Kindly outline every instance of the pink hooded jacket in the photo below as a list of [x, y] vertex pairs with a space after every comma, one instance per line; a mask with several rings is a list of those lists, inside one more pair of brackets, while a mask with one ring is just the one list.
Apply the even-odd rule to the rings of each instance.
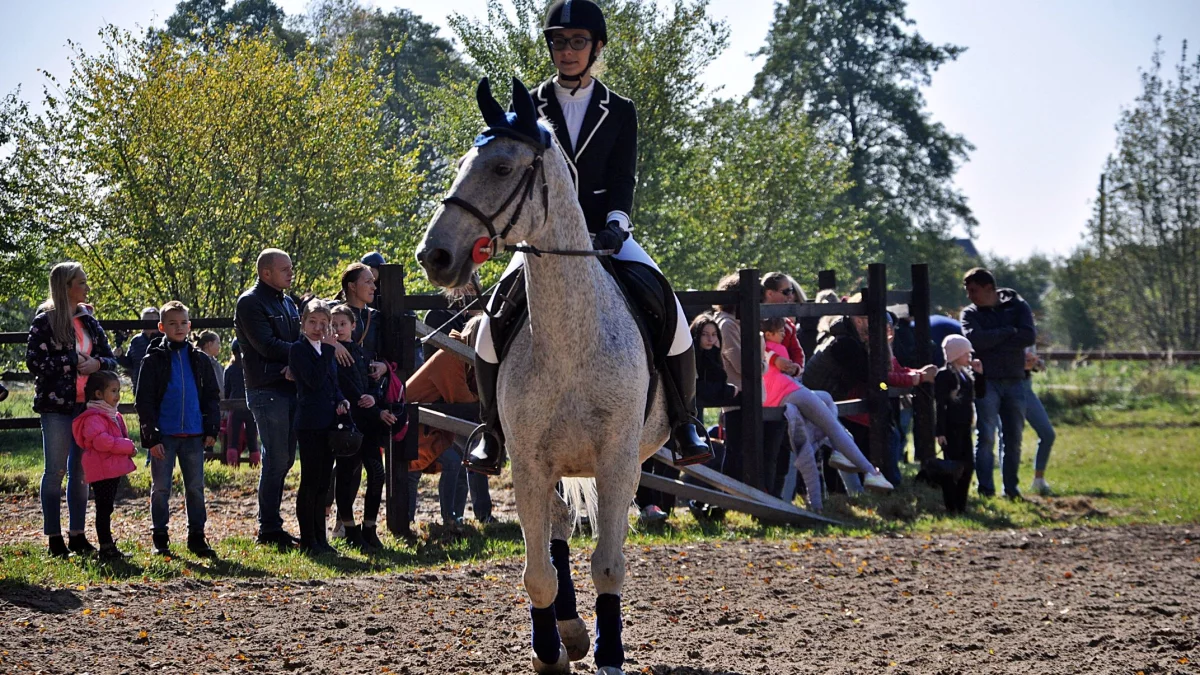
[[782, 405], [782, 401], [791, 393], [800, 389], [800, 385], [795, 379], [781, 371], [775, 364], [775, 357], [789, 357], [786, 347], [779, 343], [765, 342], [765, 348], [767, 352], [767, 364], [764, 370], [763, 378], [765, 386], [763, 405], [769, 407], [774, 407]]
[[86, 482], [90, 483], [126, 475], [135, 471], [136, 467], [132, 459], [136, 452], [134, 444], [129, 438], [124, 420], [120, 413], [116, 413], [115, 417], [100, 409], [89, 407], [72, 422], [73, 435], [78, 445], [83, 449], [82, 466]]

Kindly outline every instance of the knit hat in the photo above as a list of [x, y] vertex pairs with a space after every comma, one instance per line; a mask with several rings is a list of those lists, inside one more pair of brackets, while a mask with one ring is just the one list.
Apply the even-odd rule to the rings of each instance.
[[970, 341], [963, 335], [952, 334], [945, 337], [942, 344], [945, 360], [949, 364], [964, 354], [970, 354], [973, 350]]

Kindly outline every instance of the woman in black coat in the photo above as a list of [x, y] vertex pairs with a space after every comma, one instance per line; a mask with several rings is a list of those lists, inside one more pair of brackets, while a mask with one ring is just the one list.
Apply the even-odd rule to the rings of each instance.
[[[88, 554], [96, 550], [85, 538], [84, 531], [88, 492], [81, 464], [82, 452], [72, 437], [72, 421], [85, 404], [84, 385], [89, 375], [100, 370], [116, 371], [118, 366], [104, 331], [87, 303], [89, 288], [86, 273], [78, 262], [64, 262], [53, 266], [49, 280], [50, 298], [40, 306], [29, 330], [25, 364], [35, 378], [34, 410], [40, 415], [45, 463], [39, 491], [44, 521], [44, 534], [49, 537], [49, 554], [65, 558], [69, 553]], [[68, 541], [64, 542], [61, 531], [61, 506], [64, 476], [67, 483]]]

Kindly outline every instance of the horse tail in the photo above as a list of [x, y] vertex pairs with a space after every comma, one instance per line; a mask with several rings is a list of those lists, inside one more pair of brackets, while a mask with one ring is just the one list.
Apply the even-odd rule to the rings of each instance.
[[574, 529], [578, 531], [582, 517], [586, 513], [588, 518], [592, 537], [597, 538], [595, 526], [598, 521], [599, 505], [597, 485], [595, 478], [562, 478], [563, 494], [570, 510]]

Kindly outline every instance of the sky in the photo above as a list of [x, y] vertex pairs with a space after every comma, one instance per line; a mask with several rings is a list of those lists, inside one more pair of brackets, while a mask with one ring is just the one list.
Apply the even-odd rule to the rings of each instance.
[[[1191, 40], [1193, 59], [1200, 44], [1200, 0], [909, 0], [909, 15], [919, 33], [932, 42], [964, 45], [968, 51], [936, 73], [924, 92], [931, 117], [976, 146], [955, 180], [980, 222], [973, 236], [980, 251], [1019, 259], [1031, 254], [1064, 255], [1079, 243], [1095, 198], [1101, 168], [1116, 141], [1115, 123], [1140, 92], [1139, 69], [1148, 67], [1157, 36], [1161, 36], [1167, 70], [1177, 64], [1182, 40]], [[124, 27], [159, 25], [172, 13], [177, 0], [0, 0], [0, 96], [20, 86], [23, 99], [40, 99], [42, 84], [39, 68], [65, 79], [69, 74], [70, 40], [86, 51], [99, 46], [98, 29], [108, 22]], [[747, 93], [761, 64], [749, 56], [763, 44], [773, 16], [772, 0], [710, 0], [711, 15], [727, 21], [731, 32], [730, 47], [704, 74], [705, 83], [730, 97]], [[485, 15], [486, 0], [364, 0], [364, 4], [382, 8], [405, 7], [441, 28], [447, 37], [446, 18], [452, 11], [479, 18]], [[290, 15], [303, 12], [309, 0], [275, 0]]]

